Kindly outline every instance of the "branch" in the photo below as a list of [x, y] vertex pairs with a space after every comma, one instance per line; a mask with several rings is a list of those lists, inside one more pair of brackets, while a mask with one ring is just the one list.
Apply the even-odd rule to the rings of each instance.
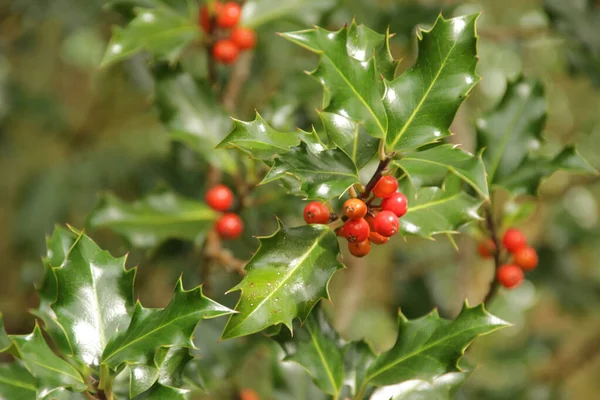
[[365, 187], [365, 189], [361, 195], [361, 199], [367, 199], [370, 195], [373, 189], [381, 177], [383, 172], [387, 167], [395, 154], [396, 153], [392, 153], [384, 159], [380, 161], [378, 166], [374, 174]]
[[488, 305], [495, 296], [499, 288], [499, 284], [496, 275], [497, 270], [500, 268], [501, 264], [500, 240], [499, 240], [497, 228], [494, 218], [491, 201], [485, 206], [485, 214], [487, 227], [491, 238], [494, 243], [495, 247], [494, 256], [494, 274], [493, 281], [491, 282], [489, 290], [483, 301], [484, 305]]

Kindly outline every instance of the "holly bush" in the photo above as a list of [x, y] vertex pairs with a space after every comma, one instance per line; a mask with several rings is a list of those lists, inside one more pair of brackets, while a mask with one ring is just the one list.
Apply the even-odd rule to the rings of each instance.
[[[454, 399], [478, 364], [464, 356], [475, 339], [511, 325], [485, 309], [498, 297], [519, 287], [527, 276], [549, 267], [519, 225], [534, 214], [541, 183], [560, 170], [594, 180], [598, 174], [573, 145], [544, 137], [548, 108], [544, 82], [519, 72], [506, 81], [500, 100], [455, 128], [457, 112], [478, 84], [478, 13], [444, 12], [416, 31], [414, 60], [399, 61], [392, 53], [393, 27], [380, 32], [349, 18], [344, 24], [331, 17], [341, 5], [332, 0], [250, 0], [245, 2], [137, 0], [112, 0], [105, 3], [105, 10], [119, 16], [101, 62], [101, 71], [112, 71], [131, 60], [152, 88], [150, 99], [169, 138], [170, 173], [203, 189], [190, 192], [164, 182], [135, 200], [104, 191], [86, 219], [85, 231], [70, 225], [58, 227], [47, 237], [42, 279], [35, 285], [40, 304], [31, 311], [37, 323], [30, 334], [7, 334], [0, 315], [0, 350], [13, 360], [0, 365], [0, 399], [188, 399], [198, 397], [256, 399]], [[339, 303], [330, 300], [330, 280], [340, 274], [355, 274], [345, 301], [352, 302], [354, 289], [368, 283], [369, 271], [377, 262], [402, 266], [395, 252], [425, 241], [459, 255], [472, 250], [460, 237], [474, 238], [490, 273], [478, 299], [467, 301], [453, 314], [434, 308], [435, 298], [414, 295], [390, 327], [395, 341], [377, 334], [384, 324], [375, 317], [335, 324]], [[134, 296], [136, 271], [167, 254], [179, 254], [187, 265], [163, 307], [145, 306]], [[145, 254], [139, 267], [127, 267], [127, 256], [114, 257], [91, 238], [112, 230], [134, 254]], [[269, 388], [253, 384], [264, 374], [271, 376]], [[282, 65], [279, 76], [272, 74], [273, 65]], [[284, 28], [274, 36], [273, 26]]]

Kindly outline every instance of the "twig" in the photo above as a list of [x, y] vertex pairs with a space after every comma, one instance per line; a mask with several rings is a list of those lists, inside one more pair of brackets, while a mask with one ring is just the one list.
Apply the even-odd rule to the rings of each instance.
[[223, 93], [222, 102], [223, 106], [230, 112], [235, 110], [238, 98], [243, 87], [250, 75], [250, 71], [253, 57], [253, 52], [246, 52], [241, 54], [231, 74], [231, 77], [229, 82]]
[[365, 189], [361, 195], [361, 198], [365, 199], [369, 197], [373, 189], [381, 177], [383, 172], [387, 167], [392, 159], [394, 155], [394, 153], [391, 154], [384, 159], [380, 161], [378, 166], [374, 174], [365, 187]]
[[500, 243], [496, 224], [494, 218], [491, 202], [486, 205], [485, 210], [486, 223], [492, 240], [495, 246], [494, 257], [494, 275], [492, 283], [490, 284], [490, 288], [483, 301], [485, 305], [489, 304], [496, 294], [499, 288], [499, 284], [496, 275], [496, 271], [500, 268], [501, 264]]

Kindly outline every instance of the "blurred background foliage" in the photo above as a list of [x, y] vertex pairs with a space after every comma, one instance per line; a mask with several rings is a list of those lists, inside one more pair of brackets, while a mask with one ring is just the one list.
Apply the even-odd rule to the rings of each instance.
[[[124, 199], [135, 199], [167, 185], [188, 196], [202, 199], [208, 166], [184, 146], [171, 142], [153, 106], [153, 83], [143, 55], [104, 70], [99, 68], [113, 25], [124, 22], [118, 14], [104, 8], [103, 0], [0, 0], [0, 305], [9, 333], [29, 333], [35, 321], [27, 310], [38, 305], [33, 285], [41, 277], [45, 235], [51, 232], [55, 223], [83, 227], [101, 191], [111, 190]], [[481, 12], [478, 73], [484, 77], [455, 120], [453, 141], [472, 145], [477, 117], [500, 101], [508, 82], [523, 74], [545, 82], [549, 114], [546, 126], [547, 152], [554, 153], [553, 145], [580, 142], [579, 150], [596, 168], [600, 168], [600, 4], [598, 0], [446, 0], [338, 0], [338, 5], [315, 20], [308, 14], [296, 20], [276, 20], [261, 26], [251, 74], [235, 117], [249, 119], [257, 108], [280, 129], [306, 128], [319, 121], [314, 110], [320, 103], [321, 89], [317, 82], [303, 76], [303, 71], [313, 69], [317, 58], [277, 37], [274, 32], [305, 28], [313, 22], [334, 30], [353, 18], [381, 32], [390, 26], [393, 56], [404, 59], [401, 68], [407, 68], [415, 57], [415, 26], [429, 27], [441, 11], [446, 16]], [[540, 201], [529, 206], [532, 215], [520, 224], [541, 255], [540, 266], [519, 289], [502, 293], [491, 306], [491, 312], [515, 325], [478, 341], [467, 359], [479, 366], [458, 396], [471, 399], [590, 399], [600, 397], [600, 259], [599, 180], [558, 173], [542, 185]], [[476, 241], [467, 235], [458, 236], [459, 252], [443, 239], [433, 242], [415, 239], [378, 249], [365, 259], [347, 260], [350, 268], [335, 276], [331, 289], [335, 311], [335, 326], [347, 339], [364, 337], [378, 349], [386, 349], [394, 342], [397, 307], [411, 319], [438, 307], [442, 315], [454, 317], [467, 297], [472, 305], [481, 302], [492, 274], [493, 264], [476, 256]], [[277, 388], [294, 387], [295, 398], [318, 399], [308, 376], [295, 365], [273, 363], [280, 356], [271, 341], [242, 339], [216, 344], [223, 319], [202, 323], [196, 336], [203, 359], [197, 361], [198, 377], [214, 390], [214, 398], [230, 398], [238, 388], [252, 387], [266, 399], [283, 399]], [[129, 266], [139, 264], [137, 292], [146, 306], [165, 306], [177, 276], [183, 271], [188, 286], [202, 281], [201, 266], [192, 244], [171, 240], [152, 252], [130, 249], [122, 239], [104, 230], [88, 232], [116, 256], [130, 251]], [[248, 226], [244, 239], [235, 243], [235, 254], [247, 259], [258, 245], [252, 235], [272, 233], [275, 213], [292, 226], [301, 222], [301, 204], [298, 199], [268, 203], [244, 214]], [[233, 306], [236, 295], [221, 295], [240, 278], [216, 269], [211, 276], [210, 295], [222, 303]], [[202, 55], [185, 54], [183, 67], [200, 77], [204, 74]], [[510, 199], [502, 206], [509, 212], [516, 207]]]

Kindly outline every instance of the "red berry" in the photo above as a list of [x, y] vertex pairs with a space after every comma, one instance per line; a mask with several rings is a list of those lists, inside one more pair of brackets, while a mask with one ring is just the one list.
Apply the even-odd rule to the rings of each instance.
[[524, 274], [520, 267], [516, 265], [512, 264], [505, 264], [500, 267], [497, 272], [497, 279], [501, 285], [507, 288], [512, 288], [518, 286], [522, 282], [524, 278]]
[[373, 244], [380, 245], [387, 243], [389, 241], [389, 237], [385, 237], [376, 232], [372, 231], [369, 235], [369, 239]]
[[240, 400], [260, 400], [260, 398], [257, 392], [252, 389], [245, 388], [247, 389], [243, 389], [240, 393]]
[[336, 235], [339, 237], [345, 237], [344, 229], [344, 225], [343, 225], [339, 227], [335, 230]]
[[239, 237], [243, 231], [244, 226], [243, 222], [240, 217], [236, 214], [232, 213], [226, 213], [218, 219], [216, 225], [216, 229], [219, 235], [224, 239], [235, 239]]
[[356, 198], [352, 198], [345, 201], [343, 205], [343, 211], [346, 216], [352, 219], [360, 219], [364, 217], [367, 213], [368, 209], [365, 203], [360, 199]]
[[485, 241], [486, 242], [481, 242], [478, 247], [478, 251], [480, 256], [483, 258], [491, 258], [496, 251], [496, 246], [494, 241], [490, 238]]
[[390, 237], [394, 235], [398, 232], [399, 228], [399, 224], [398, 217], [393, 212], [389, 211], [380, 211], [375, 218], [373, 224], [376, 232], [385, 237]]
[[235, 62], [238, 56], [239, 50], [233, 41], [227, 39], [223, 39], [216, 42], [213, 47], [212, 54], [215, 60], [220, 62], [224, 64], [230, 64]]
[[382, 198], [386, 198], [390, 196], [396, 192], [398, 188], [398, 182], [396, 178], [392, 176], [382, 176], [379, 180], [373, 189], [373, 194], [377, 197]]
[[304, 209], [304, 219], [306, 223], [311, 224], [325, 224], [329, 223], [330, 219], [330, 214], [328, 208], [322, 203], [314, 201], [308, 204]]
[[202, 6], [199, 17], [199, 23], [200, 25], [206, 33], [211, 33], [214, 27], [212, 25], [212, 17], [220, 12], [222, 5], [220, 2], [214, 2], [213, 6], [215, 12], [211, 15], [210, 11], [206, 5]]
[[351, 254], [356, 257], [363, 257], [367, 255], [370, 251], [371, 246], [370, 245], [370, 240], [366, 240], [361, 242], [348, 243], [348, 248]]
[[217, 211], [225, 211], [231, 208], [234, 200], [234, 196], [232, 191], [225, 185], [220, 184], [211, 188], [206, 192], [205, 196], [205, 200], [208, 205], [212, 208]]
[[509, 228], [505, 233], [503, 237], [503, 244], [507, 251], [512, 253], [517, 251], [522, 248], [527, 246], [527, 241], [525, 236], [520, 230], [513, 228]]
[[369, 226], [367, 222], [364, 218], [359, 219], [350, 219], [345, 223], [343, 228], [345, 237], [349, 242], [354, 243], [362, 242], [367, 240], [370, 232]]
[[408, 206], [407, 199], [405, 195], [401, 193], [393, 193], [392, 195], [384, 199], [383, 200], [381, 206], [384, 211], [390, 211], [394, 213], [398, 217], [402, 217], [407, 212]]
[[231, 40], [237, 45], [240, 50], [246, 50], [254, 48], [256, 43], [256, 35], [255, 31], [249, 28], [237, 27], [232, 30], [231, 36]]
[[530, 247], [524, 247], [515, 252], [513, 256], [514, 263], [521, 267], [522, 269], [527, 270], [532, 270], [536, 268], [538, 264], [538, 256], [536, 250]]
[[241, 9], [240, 5], [234, 2], [227, 2], [222, 6], [218, 12], [216, 21], [218, 26], [224, 28], [230, 28], [238, 24], [241, 16]]

